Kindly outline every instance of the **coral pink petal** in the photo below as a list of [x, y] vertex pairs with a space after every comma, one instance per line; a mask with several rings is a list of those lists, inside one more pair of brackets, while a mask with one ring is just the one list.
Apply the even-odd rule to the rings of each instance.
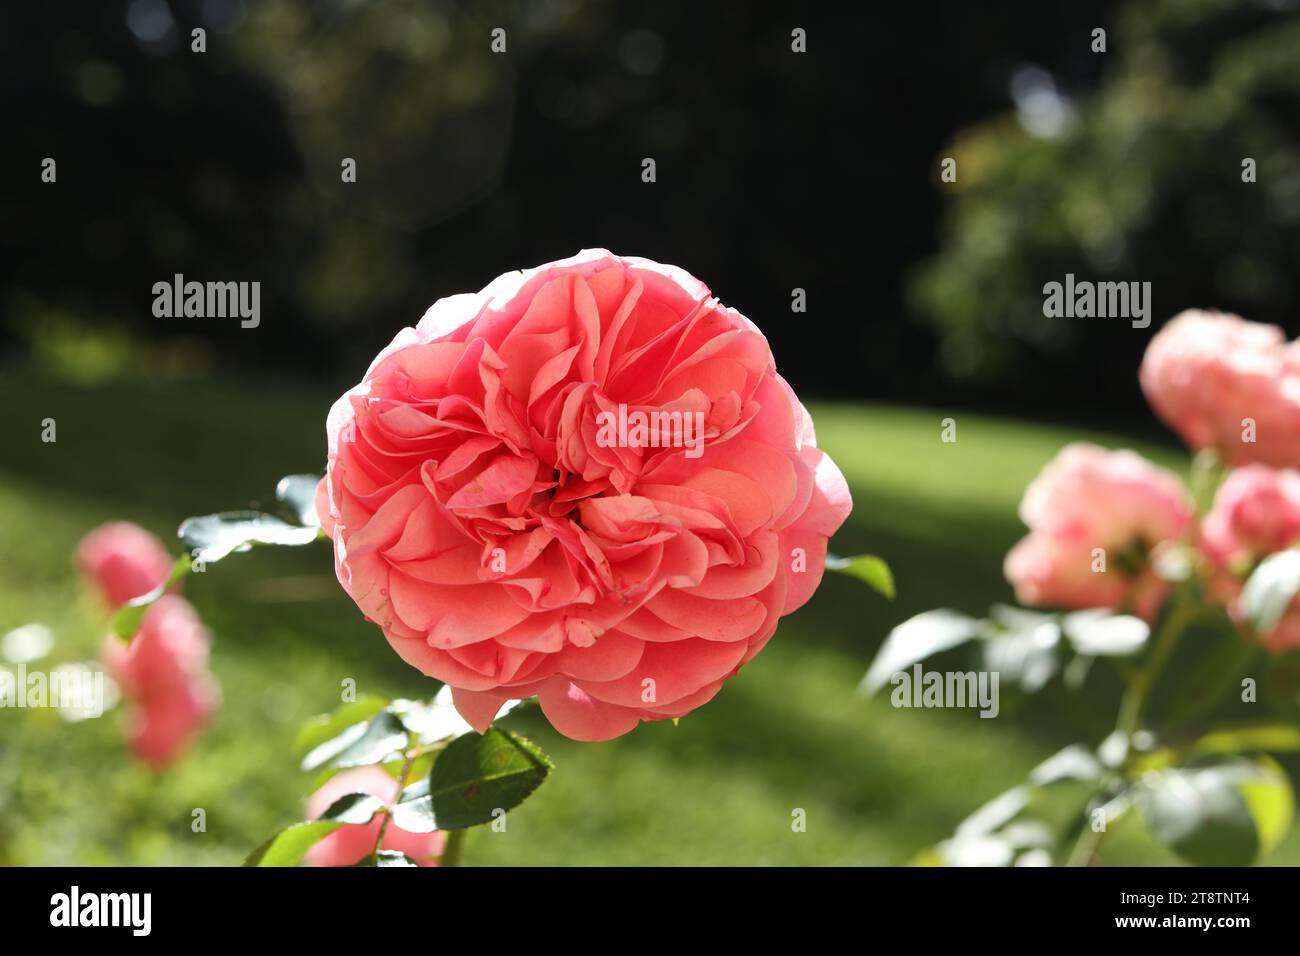
[[452, 687], [452, 701], [457, 711], [478, 733], [483, 734], [489, 728], [504, 704], [504, 699], [495, 695]]
[[634, 710], [606, 703], [593, 698], [566, 679], [557, 677], [543, 686], [538, 695], [539, 702], [545, 715], [557, 731], [572, 739], [580, 741], [604, 741], [622, 735], [635, 727], [640, 719]]

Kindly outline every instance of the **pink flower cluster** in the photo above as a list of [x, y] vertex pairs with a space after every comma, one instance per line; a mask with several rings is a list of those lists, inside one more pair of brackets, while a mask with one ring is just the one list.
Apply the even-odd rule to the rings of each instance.
[[[1223, 604], [1234, 618], [1243, 618], [1239, 604], [1244, 581], [1264, 557], [1300, 543], [1300, 472], [1290, 470], [1300, 466], [1300, 343], [1288, 343], [1280, 329], [1224, 314], [1188, 311], [1171, 320], [1151, 341], [1140, 371], [1140, 382], [1151, 406], [1195, 451], [1212, 451], [1233, 470], [1218, 489], [1208, 513], [1197, 523], [1189, 494], [1172, 474], [1129, 451], [1109, 451], [1087, 444], [1071, 444], [1029, 485], [1019, 512], [1031, 532], [1008, 553], [1004, 570], [1022, 604], [1073, 609], [1110, 608], [1154, 619], [1170, 588], [1153, 570], [1161, 551], [1179, 544], [1194, 545], [1208, 576], [1210, 598]], [[1259, 639], [1268, 650], [1279, 652], [1300, 647], [1300, 603], [1294, 603], [1281, 621]]]
[[[115, 679], [129, 705], [126, 733], [129, 746], [140, 760], [158, 769], [171, 763], [186, 749], [198, 731], [211, 719], [219, 704], [219, 690], [207, 667], [209, 636], [192, 606], [179, 595], [166, 594], [150, 605], [129, 645], [110, 633], [101, 652], [107, 672]], [[158, 539], [137, 525], [116, 521], [89, 532], [77, 549], [76, 564], [92, 583], [111, 612], [165, 584], [175, 561]]]

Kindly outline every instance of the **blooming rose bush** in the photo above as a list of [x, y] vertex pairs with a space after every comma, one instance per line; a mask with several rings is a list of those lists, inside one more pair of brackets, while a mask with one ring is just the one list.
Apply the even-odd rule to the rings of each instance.
[[[978, 811], [923, 859], [939, 863], [1090, 863], [1109, 823], [1136, 806], [1153, 836], [1193, 863], [1247, 864], [1278, 843], [1290, 822], [1295, 800], [1287, 774], [1263, 751], [1300, 752], [1300, 698], [1282, 656], [1300, 647], [1300, 472], [1289, 470], [1300, 464], [1300, 352], [1278, 329], [1227, 315], [1192, 310], [1173, 318], [1152, 338], [1138, 376], [1152, 408], [1196, 453], [1188, 484], [1137, 454], [1077, 442], [1063, 449], [1027, 487], [1019, 512], [1030, 532], [1008, 553], [1003, 569], [1020, 602], [1038, 610], [997, 607], [986, 621], [942, 610], [924, 613], [892, 631], [864, 683], [870, 691], [929, 654], [964, 647], [1016, 689], [1039, 690], [1059, 672], [1063, 686], [1082, 686], [1098, 658], [1113, 660], [1126, 687], [1113, 733], [1097, 745], [1074, 744], [1032, 771], [1028, 783]], [[1085, 783], [1093, 792], [1072, 844], [1057, 845], [1033, 812], [1048, 790], [1069, 781]], [[1195, 720], [1232, 710], [1225, 702], [1235, 691], [1251, 723], [1203, 728]], [[1188, 632], [1197, 633], [1195, 658], [1166, 674]], [[1165, 683], [1162, 711], [1152, 712], [1153, 688]], [[1255, 719], [1260, 705], [1276, 715], [1272, 725]]]
[[[718, 303], [703, 283], [674, 267], [597, 250], [497, 279], [479, 294], [450, 296], [435, 303], [415, 327], [402, 330], [328, 416], [328, 469], [317, 496], [318, 515], [334, 542], [339, 582], [405, 661], [453, 687], [455, 705], [473, 726], [484, 731], [505, 701], [535, 696], [555, 729], [577, 740], [603, 740], [628, 732], [640, 721], [678, 718], [709, 700], [772, 637], [780, 618], [806, 603], [821, 579], [828, 540], [852, 507], [847, 486], [832, 460], [817, 448], [812, 420], [776, 368], [765, 337], [745, 316]], [[598, 415], [621, 407], [699, 415], [705, 446], [697, 458], [681, 447], [606, 447], [599, 439]]]

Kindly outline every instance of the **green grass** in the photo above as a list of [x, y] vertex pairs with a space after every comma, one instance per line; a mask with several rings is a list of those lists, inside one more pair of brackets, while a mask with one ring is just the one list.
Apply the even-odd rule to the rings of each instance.
[[[1074, 739], [1099, 740], [1113, 722], [1114, 682], [1090, 681], [1086, 698], [1029, 701], [991, 721], [967, 712], [895, 710], [884, 697], [866, 701], [854, 688], [888, 629], [916, 611], [940, 605], [976, 612], [1010, 596], [1000, 572], [1001, 558], [1022, 532], [1014, 511], [1025, 485], [1062, 444], [1080, 437], [1117, 444], [1116, 438], [958, 414], [958, 442], [941, 444], [939, 410], [814, 405], [820, 442], [842, 466], [853, 488], [856, 510], [833, 545], [840, 554], [871, 550], [891, 561], [899, 596], [890, 604], [855, 581], [832, 577], [808, 606], [788, 619], [767, 649], [706, 706], [679, 722], [646, 725], [610, 744], [579, 744], [557, 736], [534, 712], [508, 718], [552, 754], [558, 770], [498, 833], [475, 830], [467, 844], [467, 864], [896, 864], [945, 836], [974, 808], [1020, 780], [1034, 764]], [[302, 721], [337, 704], [343, 680], [352, 678], [361, 692], [389, 696], [425, 696], [429, 682], [398, 660], [337, 587], [325, 545], [236, 555], [186, 583], [186, 591], [216, 635], [212, 664], [225, 692], [221, 715], [182, 762], [158, 776], [135, 766], [122, 750], [115, 715], [71, 725], [49, 711], [0, 711], [0, 864], [232, 864], [277, 829], [299, 818], [308, 778], [296, 770], [291, 741]], [[84, 531], [103, 520], [126, 517], [169, 537], [181, 517], [266, 502], [278, 476], [320, 466], [328, 393], [226, 386], [72, 388], [12, 377], [0, 381], [0, 632], [36, 620], [52, 627], [58, 640], [50, 663], [95, 657], [105, 623], [69, 567], [71, 551]], [[1128, 819], [1106, 838], [1104, 859], [1115, 864], [1173, 862]], [[1300, 862], [1300, 838], [1293, 834], [1268, 862]], [[40, 442], [41, 419], [57, 420], [57, 443]], [[1177, 468], [1182, 459], [1170, 449], [1139, 448]], [[791, 832], [792, 813], [806, 812], [807, 832]], [[206, 832], [191, 831], [194, 809], [206, 813]]]

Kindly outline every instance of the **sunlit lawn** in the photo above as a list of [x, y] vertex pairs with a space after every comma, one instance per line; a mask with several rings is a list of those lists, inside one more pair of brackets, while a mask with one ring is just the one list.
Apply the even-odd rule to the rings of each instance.
[[[975, 612], [1010, 596], [1000, 573], [1001, 557], [1022, 531], [1014, 513], [1022, 488], [1059, 446], [1079, 433], [959, 414], [957, 443], [940, 443], [940, 412], [857, 406], [813, 406], [819, 437], [850, 478], [857, 508], [834, 545], [839, 553], [872, 551], [890, 560], [900, 588], [892, 604], [850, 580], [833, 579], [713, 702], [679, 722], [648, 725], [610, 744], [578, 744], [556, 736], [534, 713], [509, 718], [553, 755], [558, 770], [500, 833], [475, 831], [467, 847], [468, 864], [889, 864], [906, 862], [1067, 742], [1100, 740], [1113, 718], [1113, 681], [1093, 680], [1067, 705], [1060, 694], [984, 721], [969, 712], [903, 710], [856, 694], [857, 682], [889, 628], [914, 612], [940, 604]], [[299, 817], [307, 778], [296, 769], [291, 742], [302, 720], [333, 707], [347, 677], [363, 692], [387, 696], [428, 694], [428, 682], [399, 661], [336, 586], [326, 546], [236, 555], [188, 583], [186, 590], [217, 636], [212, 661], [226, 698], [219, 718], [184, 761], [157, 777], [133, 765], [120, 746], [115, 714], [68, 725], [52, 711], [0, 711], [0, 864], [233, 864], [275, 830]], [[98, 522], [126, 516], [167, 537], [184, 515], [266, 503], [278, 476], [321, 466], [327, 393], [228, 386], [81, 389], [18, 378], [0, 380], [0, 632], [36, 620], [52, 627], [58, 640], [50, 663], [94, 657], [103, 634], [103, 619], [70, 571], [70, 554], [81, 533]], [[1113, 864], [1171, 862], [1128, 818], [1107, 837], [1102, 857]], [[1269, 862], [1300, 862], [1300, 838], [1293, 835]], [[57, 421], [57, 443], [39, 440], [44, 418]], [[206, 832], [191, 831], [194, 809], [206, 812]], [[791, 831], [794, 810], [806, 812], [806, 832]], [[1175, 452], [1143, 449], [1176, 466]]]

